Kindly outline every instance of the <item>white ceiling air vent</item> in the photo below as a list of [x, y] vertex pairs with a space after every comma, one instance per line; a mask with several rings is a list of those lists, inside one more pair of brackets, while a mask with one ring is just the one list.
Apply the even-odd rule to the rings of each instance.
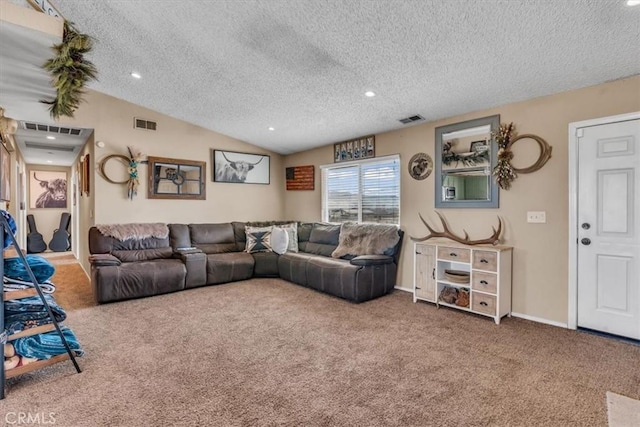
[[419, 115], [415, 115], [405, 118], [399, 120], [399, 121], [404, 124], [407, 124], [425, 120], [424, 117], [423, 117]]
[[51, 125], [40, 124], [31, 122], [22, 122], [25, 130], [29, 130], [45, 132], [51, 134], [51, 133], [56, 134], [76, 136], [82, 136], [83, 130], [85, 129], [79, 128], [75, 128], [59, 126]]
[[154, 131], [157, 129], [157, 124], [156, 122], [143, 119], [137, 118], [134, 117], [134, 128], [137, 129], [142, 129]]
[[44, 144], [35, 142], [25, 141], [25, 147], [33, 149], [40, 149], [50, 151], [56, 151], [73, 152], [77, 147], [74, 146], [60, 145]]

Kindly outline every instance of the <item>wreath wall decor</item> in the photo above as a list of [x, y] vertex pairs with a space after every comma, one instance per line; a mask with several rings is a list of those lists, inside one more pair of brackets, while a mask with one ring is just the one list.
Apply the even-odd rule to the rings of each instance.
[[[99, 170], [102, 177], [107, 181], [113, 184], [127, 184], [127, 196], [131, 201], [137, 194], [137, 190], [139, 185], [139, 181], [137, 167], [141, 161], [142, 153], [129, 147], [128, 146], [129, 156], [118, 154], [111, 154], [102, 159], [99, 166]], [[129, 177], [121, 181], [112, 180], [106, 173], [106, 163], [113, 159], [118, 159], [126, 166]]]
[[[512, 122], [508, 124], [501, 124], [499, 130], [493, 134], [499, 148], [497, 165], [492, 172], [498, 185], [503, 189], [508, 190], [511, 186], [511, 182], [517, 177], [519, 173], [532, 173], [542, 168], [551, 157], [552, 147], [542, 138], [536, 135], [530, 134], [526, 134], [515, 136], [515, 127]], [[525, 168], [516, 168], [512, 166], [511, 161], [514, 155], [511, 149], [516, 142], [525, 139], [533, 139], [539, 145], [540, 151], [539, 157], [532, 165]]]
[[50, 106], [49, 110], [52, 118], [57, 119], [63, 116], [73, 117], [74, 112], [78, 108], [84, 93], [83, 88], [88, 81], [97, 79], [97, 69], [93, 63], [85, 59], [84, 55], [90, 52], [93, 47], [93, 40], [90, 36], [78, 32], [71, 22], [65, 20], [64, 25], [62, 43], [53, 46], [55, 53], [54, 57], [46, 61], [42, 67], [52, 74], [52, 83], [57, 92], [55, 100], [41, 100], [41, 102]]

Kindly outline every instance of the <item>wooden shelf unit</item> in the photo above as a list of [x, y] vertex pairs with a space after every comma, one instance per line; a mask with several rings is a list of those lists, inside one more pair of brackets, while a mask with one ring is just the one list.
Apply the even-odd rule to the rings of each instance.
[[[501, 318], [511, 313], [512, 247], [507, 246], [475, 245], [466, 245], [442, 239], [433, 239], [425, 242], [415, 242], [414, 247], [414, 286], [413, 299], [414, 303], [420, 300], [435, 303], [438, 307], [441, 305], [490, 317], [499, 325]], [[469, 290], [469, 306], [461, 306], [444, 302], [440, 300], [441, 291], [447, 287]], [[445, 270], [459, 270], [469, 272], [469, 283], [459, 283], [447, 280], [444, 275]]]
[[49, 359], [35, 361], [26, 365], [7, 370], [5, 370], [5, 378], [10, 378], [52, 365], [61, 362], [71, 359], [67, 353], [54, 356]]

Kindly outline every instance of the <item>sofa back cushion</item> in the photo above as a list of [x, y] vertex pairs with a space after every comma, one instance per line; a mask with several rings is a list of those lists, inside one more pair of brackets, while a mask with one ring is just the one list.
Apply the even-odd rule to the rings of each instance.
[[175, 249], [178, 248], [186, 248], [192, 246], [189, 227], [187, 224], [168, 224], [169, 230], [170, 246]]
[[115, 250], [110, 253], [122, 262], [132, 262], [147, 261], [172, 258], [173, 254], [172, 248], [168, 247], [163, 248], [132, 250]]
[[218, 224], [189, 224], [190, 235], [191, 239], [191, 245], [197, 247], [207, 254], [218, 253], [236, 252], [238, 251], [235, 239], [234, 230], [231, 223], [220, 223]]
[[246, 237], [245, 228], [248, 223], [242, 222], [231, 222], [234, 233], [234, 237], [237, 251], [245, 251], [246, 245]]
[[171, 257], [173, 252], [169, 244], [169, 236], [162, 239], [154, 237], [149, 237], [142, 239], [130, 239], [122, 241], [112, 237], [103, 235], [96, 227], [91, 227], [89, 231], [89, 250], [91, 254], [112, 254], [124, 262], [151, 260]]
[[314, 223], [310, 233], [309, 240], [305, 246], [304, 252], [330, 257], [332, 253], [338, 245], [340, 232], [340, 224]]
[[303, 252], [305, 251], [310, 237], [311, 231], [313, 227], [313, 223], [304, 223], [300, 222], [298, 225], [297, 230], [299, 250]]

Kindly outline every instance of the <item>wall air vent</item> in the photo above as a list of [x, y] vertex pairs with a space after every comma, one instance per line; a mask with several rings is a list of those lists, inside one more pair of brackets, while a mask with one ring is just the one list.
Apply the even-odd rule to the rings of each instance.
[[40, 149], [50, 151], [57, 151], [72, 152], [78, 147], [63, 145], [47, 144], [25, 141], [25, 147], [33, 149]]
[[407, 124], [425, 120], [424, 117], [423, 117], [419, 115], [415, 115], [405, 118], [399, 120], [399, 121], [404, 124]]
[[75, 128], [59, 126], [51, 125], [40, 124], [31, 122], [21, 122], [24, 129], [28, 130], [44, 132], [51, 134], [56, 134], [76, 136], [82, 136], [84, 129], [80, 128]]
[[141, 129], [154, 131], [157, 130], [157, 124], [156, 122], [143, 119], [137, 118], [134, 117], [134, 128], [137, 129]]

